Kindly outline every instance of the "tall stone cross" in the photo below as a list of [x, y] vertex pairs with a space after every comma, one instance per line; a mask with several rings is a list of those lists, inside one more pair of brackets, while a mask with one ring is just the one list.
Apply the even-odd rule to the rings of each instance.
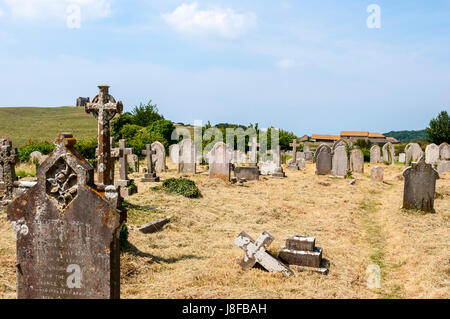
[[111, 177], [114, 168], [111, 156], [110, 131], [110, 122], [117, 113], [121, 114], [123, 110], [123, 105], [121, 101], [117, 102], [116, 101], [113, 96], [109, 95], [109, 86], [105, 85], [99, 85], [99, 94], [93, 99], [92, 103], [88, 103], [85, 107], [86, 113], [92, 113], [95, 118], [98, 122], [98, 148], [99, 150], [97, 159], [98, 167], [98, 183], [105, 185], [112, 185], [113, 181]]
[[297, 146], [298, 148], [299, 144], [297, 144], [297, 139], [294, 139], [292, 144], [291, 142], [290, 146], [293, 148], [293, 162], [296, 163], [297, 159]]
[[257, 263], [258, 263], [270, 272], [278, 272], [282, 273], [286, 276], [290, 276], [293, 275], [293, 271], [288, 267], [268, 253], [264, 250], [273, 242], [274, 238], [267, 232], [263, 232], [259, 237], [256, 242], [248, 235], [243, 231], [235, 240], [235, 244], [239, 247], [245, 251], [245, 255], [241, 263], [241, 267], [245, 270], [249, 270]]
[[146, 150], [142, 150], [142, 155], [145, 155], [147, 160], [147, 172], [144, 176], [144, 178], [140, 181], [145, 182], [158, 182], [160, 179], [153, 170], [153, 161], [152, 156], [157, 154], [156, 150], [152, 150], [152, 146], [151, 144], [147, 144], [146, 146]]
[[12, 142], [8, 139], [0, 138], [0, 191], [5, 193], [5, 199], [11, 199], [12, 197], [14, 186], [14, 181], [16, 180], [15, 169], [15, 165], [19, 160], [18, 156], [17, 149], [12, 147]]
[[257, 149], [260, 145], [261, 144], [257, 143], [257, 138], [255, 137], [253, 137], [252, 141], [249, 142], [248, 145], [250, 149], [250, 166], [256, 166], [257, 164]]

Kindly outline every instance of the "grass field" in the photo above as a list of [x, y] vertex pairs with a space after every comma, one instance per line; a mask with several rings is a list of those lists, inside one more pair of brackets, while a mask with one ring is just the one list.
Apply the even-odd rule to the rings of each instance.
[[[210, 180], [204, 167], [200, 167], [200, 173], [190, 178], [196, 182], [203, 196], [196, 200], [149, 189], [161, 183], [140, 183], [143, 174], [135, 173], [130, 175], [137, 183], [140, 192], [127, 200], [133, 204], [154, 207], [155, 210], [129, 210], [130, 244], [121, 254], [121, 298], [450, 298], [450, 173], [442, 174], [437, 183], [436, 214], [430, 214], [401, 210], [403, 191], [403, 181], [397, 178], [405, 167], [400, 165], [385, 167], [385, 183], [372, 183], [368, 175], [370, 164], [365, 165], [365, 174], [354, 174], [356, 185], [350, 185], [349, 180], [314, 175], [314, 164], [308, 164], [304, 171], [288, 171], [285, 179], [262, 178], [259, 182], [249, 182], [244, 186], [226, 184], [220, 180]], [[245, 253], [234, 244], [234, 239], [243, 230], [256, 239], [265, 229], [275, 237], [270, 249], [275, 255], [288, 236], [293, 234], [315, 236], [317, 246], [322, 247], [324, 260], [329, 268], [329, 276], [297, 271], [295, 276], [289, 278], [255, 269], [245, 272], [240, 269], [239, 262]], [[15, 298], [15, 239], [5, 213], [0, 214], [0, 298]], [[145, 235], [136, 230], [137, 226], [164, 216], [172, 216], [172, 222], [159, 232]], [[382, 272], [381, 289], [372, 290], [367, 287], [366, 268], [372, 264], [380, 265]], [[169, 164], [169, 172], [158, 174], [164, 179], [177, 176], [175, 165]]]
[[53, 142], [60, 132], [72, 132], [77, 139], [82, 139], [96, 136], [97, 132], [97, 125], [96, 121], [92, 115], [85, 113], [84, 107], [65, 106], [61, 107], [43, 108], [39, 107], [0, 107], [0, 136], [11, 138], [15, 147], [19, 147], [25, 145], [29, 140], [38, 141], [46, 141]]

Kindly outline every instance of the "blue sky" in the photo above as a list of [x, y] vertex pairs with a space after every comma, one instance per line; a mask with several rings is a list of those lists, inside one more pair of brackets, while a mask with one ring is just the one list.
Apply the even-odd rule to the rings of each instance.
[[[167, 118], [177, 122], [192, 123], [197, 120], [246, 124], [259, 122], [260, 127], [275, 126], [294, 131], [297, 135], [310, 134], [335, 134], [343, 130], [359, 130], [379, 132], [409, 129], [423, 129], [441, 110], [450, 108], [450, 1], [365, 1], [335, 0], [307, 1], [231, 0], [227, 1], [123, 0], [0, 0], [0, 106], [49, 106], [72, 105], [78, 96], [95, 96], [98, 83], [111, 84], [111, 94], [123, 102], [127, 111], [135, 105], [152, 99]], [[368, 28], [366, 22], [370, 14], [366, 9], [371, 4], [377, 4], [381, 10], [381, 28]], [[80, 9], [80, 28], [68, 28], [67, 19], [73, 16], [73, 5]]]

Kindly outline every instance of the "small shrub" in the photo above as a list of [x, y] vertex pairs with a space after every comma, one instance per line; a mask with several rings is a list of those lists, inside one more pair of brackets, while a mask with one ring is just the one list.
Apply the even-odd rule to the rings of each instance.
[[138, 191], [137, 186], [132, 178], [130, 181], [130, 185], [126, 186], [126, 188], [131, 190], [132, 193], [137, 193]]
[[162, 185], [163, 189], [168, 193], [178, 194], [190, 198], [198, 198], [202, 196], [198, 188], [193, 181], [183, 178], [171, 178], [164, 181]]
[[352, 171], [351, 170], [347, 170], [347, 172], [345, 176], [346, 179], [352, 179], [353, 178], [352, 173]]
[[54, 149], [55, 145], [51, 143], [47, 142], [36, 142], [30, 141], [28, 144], [18, 149], [18, 155], [21, 162], [28, 162], [30, 159], [30, 154], [35, 151], [39, 151], [41, 154], [46, 155], [50, 154]]
[[125, 224], [123, 224], [121, 229], [120, 232], [120, 247], [122, 248], [127, 247], [128, 243], [128, 238], [129, 234], [127, 225]]
[[95, 159], [96, 157], [95, 152], [98, 145], [98, 143], [97, 138], [92, 138], [88, 139], [84, 139], [78, 140], [75, 146], [75, 149], [79, 151], [85, 159]]

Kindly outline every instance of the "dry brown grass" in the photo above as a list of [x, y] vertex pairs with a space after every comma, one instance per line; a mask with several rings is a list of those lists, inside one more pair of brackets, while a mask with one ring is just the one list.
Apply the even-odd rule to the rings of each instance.
[[[121, 255], [121, 298], [450, 298], [450, 292], [450, 233], [449, 228], [450, 206], [450, 174], [443, 175], [437, 183], [437, 192], [442, 195], [435, 201], [436, 215], [400, 210], [403, 191], [403, 181], [396, 179], [404, 167], [399, 166], [385, 167], [385, 184], [371, 183], [367, 174], [355, 174], [356, 185], [349, 185], [349, 180], [314, 175], [314, 165], [308, 164], [305, 171], [297, 172], [286, 171], [288, 179], [263, 178], [258, 182], [249, 182], [245, 186], [227, 185], [219, 180], [209, 180], [205, 170], [192, 177], [204, 196], [199, 199], [190, 199], [149, 189], [156, 185], [139, 183], [140, 174], [131, 175], [137, 182], [140, 193], [128, 199], [130, 203], [154, 207], [156, 210], [130, 210], [128, 226], [136, 226], [164, 216], [173, 216], [172, 222], [159, 233], [145, 235], [132, 228], [129, 238], [130, 246]], [[274, 253], [282, 246], [286, 237], [293, 234], [315, 236], [317, 245], [324, 249], [324, 257], [329, 264], [330, 272], [328, 276], [311, 273], [296, 273], [294, 277], [289, 278], [255, 269], [245, 272], [241, 270], [238, 263], [244, 252], [234, 245], [234, 238], [243, 230], [255, 238], [266, 229], [276, 238], [269, 250]], [[0, 216], [0, 298], [15, 298], [14, 240], [11, 229], [3, 212]], [[367, 289], [365, 269], [374, 262], [381, 266], [383, 275], [382, 287], [379, 291]], [[175, 167], [169, 164], [169, 172], [160, 174], [163, 179], [177, 176]], [[371, 171], [366, 163], [365, 172]]]

